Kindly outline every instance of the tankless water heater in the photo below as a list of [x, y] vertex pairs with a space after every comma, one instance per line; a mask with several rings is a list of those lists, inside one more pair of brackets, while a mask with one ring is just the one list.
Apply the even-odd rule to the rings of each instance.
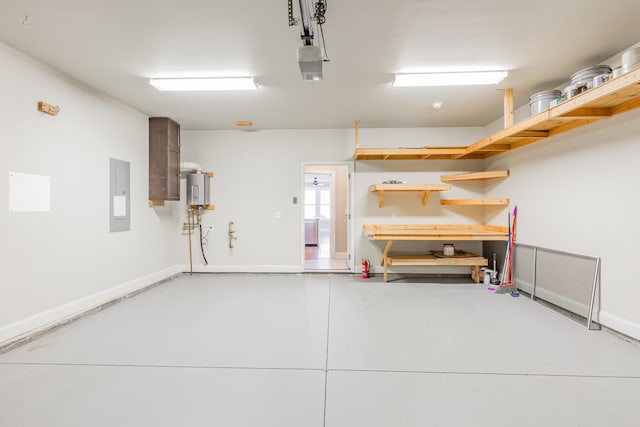
[[211, 179], [209, 175], [210, 174], [198, 172], [199, 173], [187, 174], [187, 205], [192, 206], [205, 206], [210, 204], [210, 183]]

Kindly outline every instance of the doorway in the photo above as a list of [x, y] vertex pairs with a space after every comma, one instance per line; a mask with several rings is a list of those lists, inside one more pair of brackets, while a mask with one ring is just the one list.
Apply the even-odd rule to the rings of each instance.
[[350, 164], [307, 164], [303, 166], [304, 182], [303, 213], [304, 229], [304, 271], [352, 271], [351, 248], [351, 215], [349, 203], [350, 183]]

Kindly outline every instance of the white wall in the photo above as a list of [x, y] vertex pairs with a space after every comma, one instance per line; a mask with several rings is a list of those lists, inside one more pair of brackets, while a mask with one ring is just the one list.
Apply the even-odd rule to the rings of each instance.
[[[518, 242], [602, 258], [600, 302], [601, 309], [599, 321], [604, 325], [640, 340], [640, 289], [637, 285], [638, 271], [634, 264], [632, 256], [635, 252], [640, 233], [636, 225], [640, 205], [635, 188], [640, 179], [638, 160], [640, 156], [640, 110], [635, 110], [612, 118], [485, 160], [486, 169], [508, 169], [512, 172], [508, 179], [487, 183], [487, 197], [511, 197], [511, 206], [518, 205]], [[516, 110], [516, 121], [529, 117], [529, 105], [524, 105]], [[502, 118], [486, 126], [487, 135], [501, 129]], [[620, 66], [621, 53], [601, 62], [613, 67]], [[486, 215], [486, 223], [501, 223], [504, 219], [495, 215]]]
[[[249, 132], [237, 131], [191, 131], [182, 133], [183, 160], [199, 162], [205, 171], [213, 171], [213, 202], [217, 210], [203, 215], [203, 227], [215, 226], [206, 249], [209, 266], [203, 266], [197, 241], [193, 244], [195, 271], [302, 271], [302, 211], [302, 163], [350, 161], [354, 151], [354, 130], [282, 130]], [[415, 183], [440, 183], [441, 174], [481, 170], [482, 161], [438, 161], [428, 162], [403, 161], [399, 162], [357, 162], [353, 198], [355, 258], [357, 264], [363, 258], [379, 260], [383, 242], [371, 242], [362, 237], [361, 228], [364, 223], [410, 222], [417, 223], [481, 223], [484, 210], [476, 207], [444, 208], [439, 203], [441, 195], [433, 192], [427, 205], [422, 207], [420, 194], [388, 195], [385, 207], [378, 209], [377, 195], [368, 191], [368, 185], [390, 179], [399, 179]], [[478, 139], [483, 135], [483, 128], [433, 128], [429, 129], [360, 129], [360, 147], [395, 146], [454, 145]], [[458, 185], [445, 196], [450, 198], [477, 197], [482, 194], [483, 186]], [[233, 250], [228, 249], [227, 229], [229, 221], [234, 221], [238, 239]], [[185, 238], [181, 244], [182, 263], [188, 264], [188, 244]], [[480, 252], [480, 243], [468, 242], [458, 247]], [[449, 269], [437, 268], [433, 273], [466, 272], [466, 267]], [[424, 249], [442, 247], [440, 242], [419, 244]], [[409, 243], [397, 245], [399, 250], [415, 248]], [[299, 205], [292, 204], [292, 197], [299, 197]], [[404, 267], [402, 271], [407, 272], [415, 270]]]
[[[175, 270], [177, 232], [171, 208], [152, 209], [147, 206], [148, 190], [148, 117], [105, 96], [88, 89], [5, 45], [0, 43], [0, 91], [3, 101], [0, 105], [0, 127], [2, 131], [0, 165], [0, 227], [3, 253], [0, 259], [0, 342], [64, 317], [91, 307], [172, 274]], [[51, 213], [9, 213], [9, 171], [51, 176]], [[109, 157], [128, 161], [131, 165], [131, 232], [109, 233]], [[61, 107], [60, 115], [54, 117], [37, 112], [37, 102], [41, 100]]]
[[[197, 246], [194, 242], [194, 263], [197, 271], [242, 271], [283, 272], [302, 271], [303, 229], [303, 162], [349, 162], [353, 157], [354, 139], [352, 130], [273, 130], [269, 131], [188, 131], [182, 133], [182, 159], [200, 163], [204, 170], [215, 172], [212, 184], [212, 202], [216, 207], [215, 211], [206, 213], [202, 221], [206, 230], [211, 224], [214, 228], [209, 237], [210, 242], [206, 250], [209, 266], [204, 266]], [[227, 231], [229, 221], [233, 220], [237, 238], [231, 251], [228, 247]], [[188, 243], [184, 237], [180, 247], [182, 263], [188, 264]], [[298, 198], [298, 204], [293, 204], [293, 196]]]
[[488, 197], [509, 196], [518, 209], [518, 242], [582, 254], [602, 257], [601, 292], [601, 310], [600, 319], [602, 323], [636, 338], [640, 338], [640, 288], [638, 284], [638, 270], [633, 260], [640, 234], [637, 224], [640, 205], [636, 189], [640, 179], [640, 134], [638, 130], [640, 111], [637, 110], [563, 134], [518, 150], [488, 159], [485, 166], [489, 169], [509, 169], [512, 176], [489, 188]]

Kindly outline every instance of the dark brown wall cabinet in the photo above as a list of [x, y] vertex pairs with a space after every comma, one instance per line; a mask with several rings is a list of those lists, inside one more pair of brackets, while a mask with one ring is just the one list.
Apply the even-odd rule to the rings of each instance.
[[157, 201], [164, 200], [180, 200], [180, 126], [177, 122], [165, 117], [151, 117], [149, 120], [149, 200]]

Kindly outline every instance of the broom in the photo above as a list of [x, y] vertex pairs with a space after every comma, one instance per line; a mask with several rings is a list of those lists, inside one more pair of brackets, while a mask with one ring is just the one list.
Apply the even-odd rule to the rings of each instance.
[[513, 226], [511, 226], [510, 219], [510, 214], [508, 218], [509, 223], [508, 244], [505, 259], [505, 264], [503, 267], [503, 276], [500, 285], [495, 292], [501, 294], [510, 293], [512, 297], [518, 297], [519, 295], [515, 282], [512, 280], [513, 258], [513, 254], [515, 243], [515, 238], [517, 219], [517, 206], [515, 206], [513, 216]]
[[515, 279], [513, 276], [513, 269], [515, 265], [514, 260], [513, 262], [514, 257], [515, 245], [515, 238], [517, 214], [517, 204], [514, 208], [513, 222], [511, 240], [510, 244], [511, 250], [509, 270], [509, 283], [511, 287], [511, 297], [519, 297], [519, 293], [516, 286]]
[[508, 267], [510, 256], [511, 227], [510, 211], [508, 214], [508, 237], [507, 244], [503, 266], [500, 277], [500, 280], [496, 289], [495, 292], [499, 294], [508, 293], [509, 291], [504, 284], [508, 281], [507, 275], [508, 271]]

